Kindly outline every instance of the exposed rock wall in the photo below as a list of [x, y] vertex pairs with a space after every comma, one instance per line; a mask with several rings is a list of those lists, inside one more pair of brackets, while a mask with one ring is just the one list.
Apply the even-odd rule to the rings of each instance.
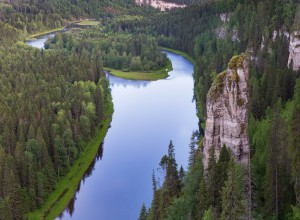
[[208, 160], [211, 147], [215, 146], [215, 155], [218, 160], [220, 152], [222, 146], [225, 145], [232, 151], [236, 161], [246, 164], [248, 161], [249, 150], [248, 129], [247, 104], [248, 104], [248, 63], [244, 56], [242, 55], [233, 57], [229, 63], [227, 70], [219, 74], [211, 87], [207, 97], [207, 116], [205, 132], [205, 136], [203, 142], [203, 162], [205, 167], [207, 167]]
[[182, 4], [178, 4], [167, 2], [165, 2], [161, 0], [135, 0], [135, 3], [141, 6], [141, 5], [146, 4], [144, 5], [149, 5], [160, 10], [160, 11], [164, 11], [169, 10], [175, 8], [183, 8], [187, 6]]
[[289, 52], [290, 53], [289, 55], [288, 65], [289, 67], [292, 63], [293, 69], [294, 71], [298, 71], [300, 67], [300, 31], [295, 31], [290, 35]]

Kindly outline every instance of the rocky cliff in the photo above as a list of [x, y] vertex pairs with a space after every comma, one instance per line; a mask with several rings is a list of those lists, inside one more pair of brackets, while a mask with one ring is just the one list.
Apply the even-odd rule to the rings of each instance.
[[135, 0], [135, 3], [141, 6], [141, 5], [146, 4], [144, 5], [149, 5], [155, 8], [161, 10], [159, 11], [164, 11], [169, 10], [175, 8], [183, 8], [187, 6], [183, 4], [178, 4], [167, 2], [165, 2], [161, 0]]
[[291, 65], [293, 66], [293, 70], [295, 71], [299, 70], [300, 66], [300, 31], [295, 31], [290, 35], [289, 52], [290, 52], [289, 57], [288, 63], [289, 67]]
[[232, 152], [232, 153], [237, 161], [246, 164], [248, 160], [249, 148], [248, 131], [247, 103], [248, 105], [248, 63], [244, 55], [236, 56], [231, 59], [228, 65], [228, 69], [217, 76], [209, 91], [207, 98], [207, 116], [205, 132], [205, 136], [203, 142], [203, 158], [204, 166], [207, 167], [208, 160], [211, 147], [215, 146], [215, 157], [218, 159], [221, 148], [225, 144]]

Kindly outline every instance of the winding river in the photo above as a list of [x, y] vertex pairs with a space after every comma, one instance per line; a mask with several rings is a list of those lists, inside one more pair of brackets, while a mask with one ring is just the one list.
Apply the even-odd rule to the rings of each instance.
[[[195, 103], [193, 103], [193, 64], [181, 56], [172, 53], [166, 52], [173, 65], [173, 69], [167, 79], [150, 82], [125, 80], [108, 74], [115, 109], [111, 126], [105, 138], [104, 142], [100, 147], [98, 155], [78, 187], [78, 192], [65, 210], [58, 219], [72, 219], [80, 220], [84, 219], [95, 220], [132, 220], [137, 219], [143, 202], [149, 207], [152, 199], [152, 183], [151, 179], [153, 168], [159, 177], [158, 165], [162, 156], [167, 153], [168, 144], [171, 139], [175, 147], [177, 163], [186, 169], [188, 162], [189, 142], [192, 132], [198, 128]], [[26, 42], [27, 44], [37, 47], [42, 48], [47, 36], [43, 40]]]

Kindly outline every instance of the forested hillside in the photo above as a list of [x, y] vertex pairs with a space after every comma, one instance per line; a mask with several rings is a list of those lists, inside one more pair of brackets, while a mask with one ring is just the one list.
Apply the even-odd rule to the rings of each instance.
[[88, 51], [90, 53], [94, 54], [101, 51], [101, 56], [103, 60], [103, 64], [107, 67], [127, 72], [130, 71], [136, 71], [147, 72], [161, 69], [167, 65], [167, 59], [165, 55], [161, 53], [161, 49], [155, 38], [149, 36], [144, 34], [137, 34], [115, 33], [111, 32], [110, 23], [106, 23], [104, 27], [94, 27], [87, 30], [75, 30], [69, 33], [58, 34], [46, 44], [46, 48], [57, 49], [61, 49], [69, 51], [76, 51], [84, 49], [84, 52]]
[[96, 1], [98, 0], [86, 1], [82, 0], [76, 1], [60, 0], [62, 1], [52, 0], [45, 1], [35, 0], [0, 0], [0, 21], [7, 23], [14, 27], [24, 31], [26, 33], [32, 33], [64, 26], [68, 23], [74, 20], [89, 18], [97, 19], [103, 17], [111, 17], [115, 15], [127, 13], [137, 13], [138, 11], [137, 6], [130, 0], [106, 0]]
[[[253, 196], [250, 204], [249, 197], [245, 192], [249, 192], [242, 169], [239, 165], [234, 165], [227, 156], [216, 161], [212, 155], [207, 170], [203, 172], [201, 163], [190, 166], [179, 194], [180, 187], [171, 192], [167, 185], [167, 173], [164, 183], [161, 188], [154, 190], [153, 200], [148, 219], [217, 219], [239, 219], [251, 215], [257, 219], [299, 219], [299, 169], [300, 144], [298, 139], [300, 135], [297, 122], [300, 117], [298, 98], [299, 94], [299, 71], [293, 71], [293, 66], [288, 65], [290, 41], [289, 36], [293, 31], [300, 30], [299, 21], [300, 7], [298, 1], [216, 1], [191, 7], [178, 11], [171, 12], [167, 15], [161, 14], [155, 19], [145, 22], [153, 27], [160, 44], [164, 46], [185, 51], [195, 59], [196, 64], [194, 76], [195, 82], [195, 96], [197, 103], [199, 116], [203, 123], [206, 118], [206, 95], [217, 74], [225, 70], [230, 59], [234, 55], [246, 52], [250, 63], [250, 77], [249, 81], [250, 97], [248, 108], [249, 116], [249, 136], [251, 144], [251, 186]], [[202, 142], [200, 138], [196, 159], [201, 161]], [[237, 186], [243, 186], [245, 190], [229, 192]], [[164, 189], [168, 192], [167, 196], [163, 195]], [[138, 32], [141, 26], [132, 30]], [[238, 197], [228, 197], [230, 194]], [[236, 204], [230, 207], [226, 204]], [[222, 176], [222, 180], [217, 179]]]
[[23, 219], [25, 213], [41, 206], [48, 195], [54, 188], [57, 181], [66, 174], [94, 135], [103, 121], [111, 104], [109, 88], [105, 78], [100, 56], [91, 57], [90, 53], [84, 53], [80, 51], [76, 53], [51, 50], [47, 51], [35, 49], [20, 43], [9, 45], [17, 31], [12, 28], [1, 23], [1, 33], [7, 33], [0, 38], [1, 45], [0, 52], [0, 82], [1, 86], [0, 125], [0, 219]]

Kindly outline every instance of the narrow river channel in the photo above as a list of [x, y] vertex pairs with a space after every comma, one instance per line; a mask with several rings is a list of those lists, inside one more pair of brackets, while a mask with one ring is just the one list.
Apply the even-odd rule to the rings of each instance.
[[[80, 184], [78, 192], [65, 210], [58, 219], [89, 220], [137, 220], [143, 201], [148, 208], [152, 199], [152, 183], [151, 178], [153, 169], [159, 177], [158, 165], [162, 156], [167, 153], [168, 144], [171, 139], [175, 147], [175, 152], [178, 165], [182, 165], [186, 169], [188, 162], [189, 142], [192, 132], [198, 128], [198, 121], [195, 104], [193, 100], [193, 64], [181, 56], [172, 53], [166, 52], [173, 65], [173, 69], [167, 79], [150, 82], [125, 80], [108, 74], [114, 106], [114, 113], [112, 122], [98, 155], [87, 174]], [[44, 41], [32, 41], [26, 43], [42, 49]]]

